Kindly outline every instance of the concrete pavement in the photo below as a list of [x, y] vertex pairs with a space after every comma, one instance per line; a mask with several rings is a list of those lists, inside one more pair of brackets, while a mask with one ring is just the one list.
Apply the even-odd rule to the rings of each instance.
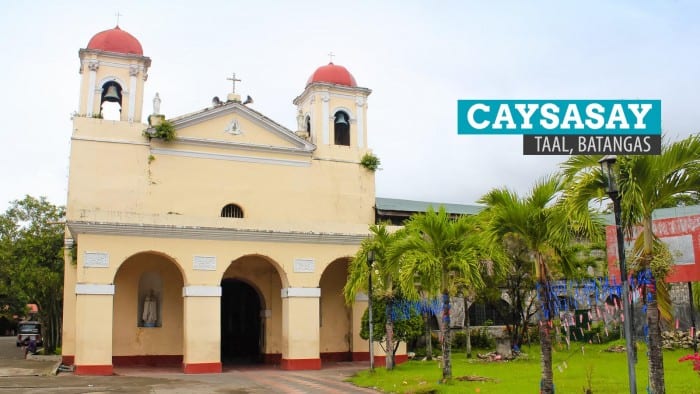
[[55, 361], [24, 360], [22, 349], [16, 347], [13, 337], [0, 337], [0, 393], [135, 393], [228, 393], [232, 394], [255, 393], [283, 393], [287, 394], [320, 393], [338, 394], [351, 393], [376, 393], [375, 391], [354, 386], [344, 380], [359, 370], [367, 368], [367, 363], [324, 363], [324, 369], [316, 371], [283, 371], [273, 366], [238, 366], [224, 369], [224, 373], [218, 374], [184, 375], [178, 368], [153, 368], [149, 367], [115, 368], [115, 376], [78, 376], [68, 373], [51, 374], [56, 365]]

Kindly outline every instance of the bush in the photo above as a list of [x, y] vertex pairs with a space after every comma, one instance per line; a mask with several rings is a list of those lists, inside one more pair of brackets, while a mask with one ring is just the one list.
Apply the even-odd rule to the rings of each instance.
[[494, 337], [493, 337], [487, 327], [483, 327], [478, 329], [471, 329], [471, 340], [472, 348], [487, 349], [492, 349], [496, 346], [496, 342]]
[[160, 124], [154, 127], [155, 131], [151, 134], [144, 130], [144, 136], [151, 138], [157, 138], [161, 139], [165, 142], [169, 142], [175, 139], [176, 135], [175, 129], [172, 123], [164, 119]]

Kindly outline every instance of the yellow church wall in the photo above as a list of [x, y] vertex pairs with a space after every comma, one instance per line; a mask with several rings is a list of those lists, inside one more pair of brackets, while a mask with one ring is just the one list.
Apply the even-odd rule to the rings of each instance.
[[282, 327], [283, 335], [282, 339], [283, 347], [283, 360], [288, 359], [317, 359], [319, 356], [319, 316], [318, 311], [319, 299], [310, 297], [296, 297], [294, 298], [283, 298], [283, 320]]
[[[202, 225], [199, 218], [218, 217], [224, 205], [231, 202], [240, 205], [245, 213], [244, 221], [249, 221], [257, 227], [270, 228], [281, 226], [309, 229], [331, 222], [344, 227], [373, 222], [374, 174], [357, 164], [349, 165], [345, 162], [294, 158], [300, 163], [309, 165], [300, 167], [280, 164], [257, 163], [176, 156], [155, 153], [149, 163], [150, 151], [145, 137], [137, 137], [139, 128], [107, 125], [103, 134], [83, 132], [99, 120], [81, 118], [76, 121], [76, 134], [72, 143], [68, 211], [69, 220], [84, 215], [77, 209], [161, 214], [187, 215], [189, 224]], [[345, 155], [352, 164], [359, 161], [359, 151], [346, 147], [332, 147], [340, 159]], [[185, 150], [184, 144], [156, 144], [172, 150]], [[95, 144], [85, 139], [110, 139], [118, 142]], [[270, 159], [288, 160], [289, 156], [271, 154]], [[279, 195], [284, 195], [286, 204], [279, 204]], [[119, 171], [114, 171], [114, 163], [119, 163]]]
[[74, 360], [76, 340], [75, 336], [76, 302], [75, 286], [76, 282], [76, 263], [73, 261], [71, 248], [67, 247], [64, 250], [64, 279], [63, 298], [64, 302], [63, 309], [62, 332], [62, 354], [69, 356], [61, 361], [67, 364], [73, 364]]
[[76, 296], [76, 326], [75, 332], [76, 338], [81, 338], [76, 343], [75, 363], [79, 365], [100, 367], [112, 365], [112, 321], [113, 299], [111, 295], [90, 295], [82, 294]]
[[185, 372], [197, 373], [203, 370], [190, 369], [192, 364], [207, 365], [214, 365], [214, 369], [203, 369], [208, 372], [221, 372], [220, 335], [221, 324], [220, 307], [220, 297], [184, 297], [184, 348], [183, 361]]

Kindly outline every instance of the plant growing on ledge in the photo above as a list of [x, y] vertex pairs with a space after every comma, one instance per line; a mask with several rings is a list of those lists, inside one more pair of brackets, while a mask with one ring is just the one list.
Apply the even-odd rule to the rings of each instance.
[[380, 159], [376, 156], [374, 154], [367, 152], [369, 153], [365, 153], [361, 159], [360, 164], [367, 169], [373, 172], [375, 172], [378, 168], [381, 163]]
[[153, 128], [154, 132], [144, 131], [144, 135], [150, 138], [160, 138], [165, 142], [169, 142], [174, 140], [176, 136], [175, 128], [172, 123], [164, 119], [162, 122]]

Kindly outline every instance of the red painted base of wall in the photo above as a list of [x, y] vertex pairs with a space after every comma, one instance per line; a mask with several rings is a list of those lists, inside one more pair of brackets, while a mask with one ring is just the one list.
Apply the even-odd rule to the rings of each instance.
[[74, 370], [75, 375], [95, 375], [106, 376], [113, 375], [113, 365], [76, 365]]
[[[352, 361], [369, 361], [369, 352], [352, 352]], [[386, 366], [386, 356], [374, 356], [374, 366]], [[400, 364], [408, 361], [408, 356], [404, 354], [397, 354], [395, 357], [395, 363]]]
[[201, 363], [187, 364], [183, 364], [183, 372], [187, 374], [197, 374], [218, 373], [222, 373], [222, 364], [219, 362], [215, 363]]
[[320, 357], [323, 362], [339, 362], [352, 361], [352, 354], [349, 352], [323, 352], [325, 353], [320, 353]]
[[75, 356], [73, 355], [64, 355], [62, 356], [62, 360], [61, 362], [66, 365], [72, 365], [74, 364]]
[[369, 361], [369, 352], [352, 352], [352, 361]]
[[148, 366], [174, 366], [181, 365], [183, 360], [183, 355], [135, 355], [133, 356], [112, 356], [112, 362], [114, 366], [137, 366], [141, 365]]
[[316, 358], [314, 359], [282, 359], [281, 361], [280, 368], [284, 370], [317, 370], [321, 369], [321, 358]]
[[263, 363], [266, 364], [280, 364], [282, 359], [282, 357], [281, 353], [272, 353], [268, 354], [263, 354]]

